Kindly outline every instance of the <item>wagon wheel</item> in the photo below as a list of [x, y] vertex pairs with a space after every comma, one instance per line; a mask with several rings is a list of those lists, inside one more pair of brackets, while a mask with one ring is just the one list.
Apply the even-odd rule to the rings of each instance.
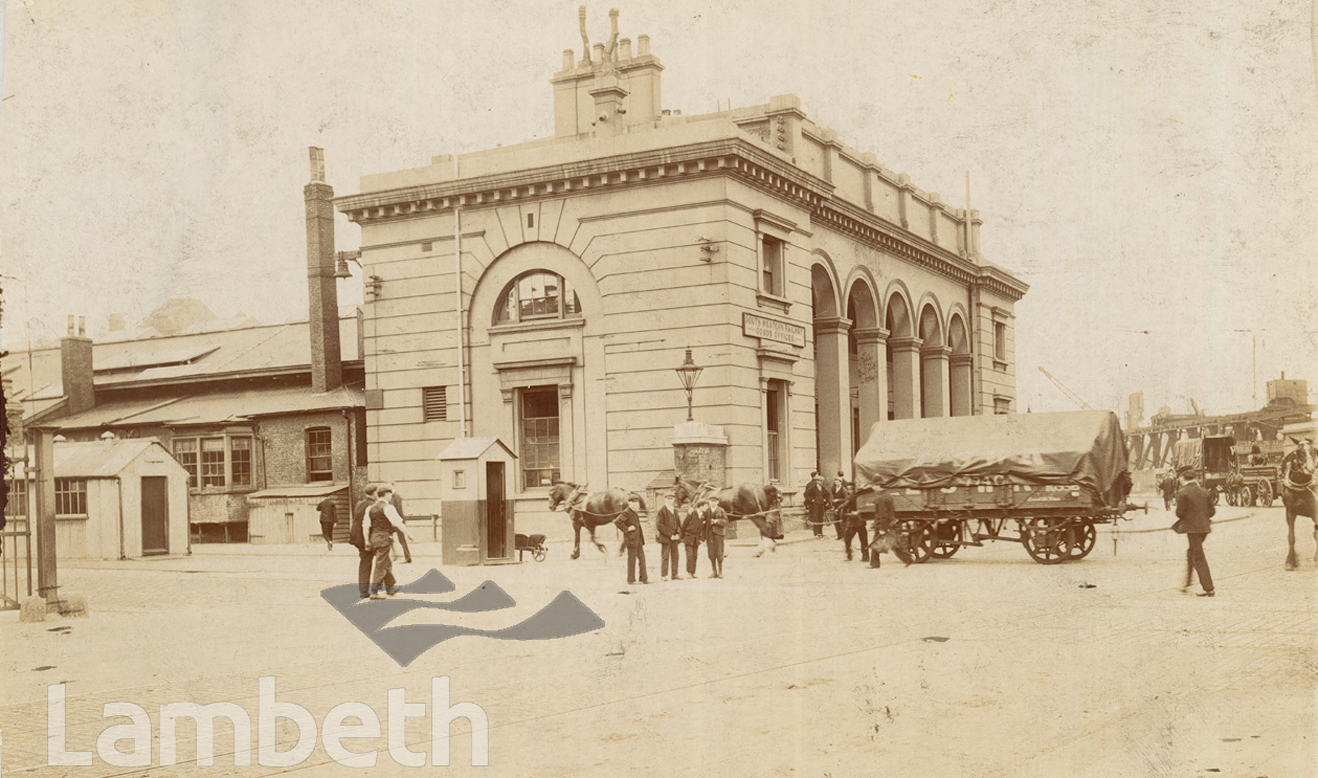
[[1255, 496], [1249, 485], [1241, 486], [1238, 499], [1236, 504], [1240, 507], [1253, 507], [1255, 500]]
[[1073, 561], [1085, 558], [1095, 547], [1097, 534], [1096, 529], [1092, 521], [1088, 519], [1082, 519], [1071, 525], [1068, 531], [1069, 538], [1068, 545], [1069, 554], [1068, 559]]
[[893, 550], [896, 556], [907, 564], [916, 564], [925, 562], [930, 558], [934, 543], [932, 527], [928, 522], [911, 519], [905, 519], [897, 522], [895, 530], [900, 539], [900, 543]]
[[1211, 504], [1215, 507], [1219, 502], [1220, 494], [1220, 490], [1214, 487], [1211, 491]]
[[1241, 494], [1239, 486], [1235, 488], [1228, 488], [1226, 492], [1226, 497], [1228, 505], [1235, 507], [1240, 506], [1240, 496]]
[[955, 522], [948, 521], [937, 525], [932, 531], [932, 545], [929, 554], [936, 559], [949, 559], [960, 549], [960, 544], [954, 541], [959, 540], [959, 525]]
[[541, 547], [533, 550], [533, 559], [537, 562], [545, 561], [547, 550]]
[[1037, 518], [1021, 522], [1021, 541], [1029, 555], [1039, 564], [1057, 564], [1070, 558], [1068, 544], [1066, 540], [1066, 519]]
[[1274, 499], [1275, 495], [1270, 483], [1265, 480], [1259, 482], [1257, 489], [1257, 504], [1261, 507], [1270, 507]]

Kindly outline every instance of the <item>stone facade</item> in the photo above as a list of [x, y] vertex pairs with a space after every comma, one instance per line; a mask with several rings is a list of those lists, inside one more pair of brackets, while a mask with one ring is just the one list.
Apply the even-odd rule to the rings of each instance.
[[[392, 481], [436, 512], [442, 496], [433, 459], [467, 421], [467, 435], [497, 435], [519, 454], [518, 511], [538, 509], [548, 477], [638, 490], [674, 467], [674, 426], [684, 421], [686, 397], [674, 371], [688, 347], [703, 370], [694, 392], [695, 420], [724, 429], [727, 482], [777, 480], [789, 488], [806, 481], [810, 470], [850, 472], [850, 458], [873, 424], [892, 418], [1016, 411], [1012, 307], [1028, 287], [979, 254], [979, 213], [950, 207], [812, 122], [790, 94], [753, 107], [687, 118], [658, 111], [660, 66], [647, 46], [632, 59], [629, 45], [616, 47], [614, 58], [579, 64], [565, 52], [564, 70], [553, 77], [558, 137], [459, 157], [436, 157], [428, 167], [363, 177], [361, 194], [336, 198], [337, 207], [362, 229], [362, 264], [381, 284], [366, 308], [365, 348], [371, 476]], [[458, 409], [458, 292], [460, 288], [466, 408]], [[442, 414], [424, 400], [439, 390], [448, 402]], [[627, 92], [627, 74], [644, 84], [644, 95]], [[461, 285], [455, 278], [456, 242], [461, 241]]]

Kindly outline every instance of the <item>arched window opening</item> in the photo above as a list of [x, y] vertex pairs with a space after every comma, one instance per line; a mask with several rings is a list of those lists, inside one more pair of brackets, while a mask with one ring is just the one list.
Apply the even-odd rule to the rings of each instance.
[[507, 285], [501, 294], [494, 311], [494, 325], [581, 317], [581, 306], [579, 298], [569, 282], [561, 276], [541, 269], [522, 274]]

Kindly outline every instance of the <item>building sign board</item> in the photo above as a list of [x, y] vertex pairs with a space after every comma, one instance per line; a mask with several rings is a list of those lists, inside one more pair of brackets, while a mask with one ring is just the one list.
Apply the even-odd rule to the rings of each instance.
[[802, 326], [745, 312], [743, 312], [743, 335], [783, 343], [804, 348], [806, 340], [806, 329]]

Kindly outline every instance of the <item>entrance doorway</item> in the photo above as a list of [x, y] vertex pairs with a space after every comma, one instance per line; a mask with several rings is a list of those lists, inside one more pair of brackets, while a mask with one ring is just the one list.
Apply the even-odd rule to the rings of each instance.
[[486, 462], [486, 558], [510, 558], [513, 552], [508, 548], [507, 513], [505, 490], [505, 464], [501, 462]]
[[143, 476], [141, 480], [141, 519], [142, 555], [169, 554], [168, 533], [169, 516], [168, 505], [168, 478], [161, 476]]

